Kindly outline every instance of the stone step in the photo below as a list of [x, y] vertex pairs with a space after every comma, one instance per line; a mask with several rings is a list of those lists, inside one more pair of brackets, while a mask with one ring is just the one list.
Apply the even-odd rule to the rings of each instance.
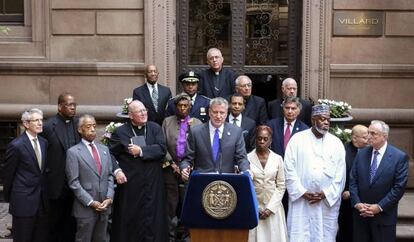
[[407, 241], [413, 242], [414, 240], [414, 191], [412, 190], [407, 190], [406, 192], [400, 201], [399, 206], [398, 212], [397, 231], [397, 242], [409, 242]]

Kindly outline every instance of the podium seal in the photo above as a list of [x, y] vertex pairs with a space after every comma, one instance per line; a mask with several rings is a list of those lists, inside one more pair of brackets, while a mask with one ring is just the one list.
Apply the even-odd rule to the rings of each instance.
[[208, 215], [216, 219], [222, 219], [226, 218], [231, 215], [234, 211], [236, 207], [237, 201], [237, 195], [234, 189], [230, 184], [226, 182], [221, 180], [217, 180], [212, 182], [207, 185], [203, 191], [202, 196], [202, 204], [205, 211]]

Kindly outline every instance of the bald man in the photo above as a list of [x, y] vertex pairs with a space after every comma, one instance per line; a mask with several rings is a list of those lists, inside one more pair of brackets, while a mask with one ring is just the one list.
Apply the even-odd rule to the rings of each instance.
[[344, 241], [342, 242], [352, 241], [352, 236], [353, 232], [352, 227], [352, 209], [350, 201], [349, 184], [349, 176], [353, 163], [355, 157], [359, 149], [363, 148], [367, 146], [368, 136], [368, 129], [366, 126], [358, 124], [352, 128], [351, 138], [351, 142], [345, 144], [346, 158], [346, 181], [344, 190], [342, 194], [342, 200], [341, 204], [339, 218], [338, 216], [339, 230], [337, 236], [337, 242]]
[[[268, 109], [269, 119], [275, 119], [273, 118], [283, 117], [282, 103], [286, 97], [297, 97], [297, 89], [298, 89], [296, 80], [292, 78], [287, 78], [283, 80], [281, 90], [282, 88], [282, 93], [283, 97], [273, 100], [268, 103]], [[310, 127], [312, 126], [311, 119], [312, 104], [309, 101], [299, 98], [300, 103], [302, 104], [302, 108], [298, 117], [299, 121], [300, 120]]]

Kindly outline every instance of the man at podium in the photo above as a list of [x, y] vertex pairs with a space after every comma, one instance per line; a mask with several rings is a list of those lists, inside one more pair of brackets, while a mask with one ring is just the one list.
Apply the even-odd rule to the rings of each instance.
[[180, 165], [181, 175], [184, 181], [188, 180], [192, 169], [201, 172], [214, 172], [233, 173], [238, 169], [242, 172], [250, 172], [250, 168], [246, 153], [242, 129], [234, 125], [225, 122], [228, 111], [228, 103], [224, 98], [218, 97], [210, 100], [209, 117], [209, 122], [199, 125], [191, 127], [187, 141], [186, 150], [185, 155]]

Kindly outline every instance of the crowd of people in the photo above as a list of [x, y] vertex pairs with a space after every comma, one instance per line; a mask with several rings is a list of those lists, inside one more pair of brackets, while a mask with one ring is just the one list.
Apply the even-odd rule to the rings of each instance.
[[327, 105], [313, 105], [308, 101], [297, 97], [297, 82], [287, 77], [282, 83], [282, 97], [266, 104], [264, 99], [252, 94], [252, 80], [246, 75], [237, 76], [232, 70], [223, 67], [223, 57], [219, 49], [213, 48], [207, 52], [207, 62], [210, 68], [198, 74], [191, 71], [179, 76], [183, 92], [173, 97], [169, 88], [158, 83], [159, 72], [154, 64], [145, 67], [145, 84], [133, 90], [133, 101], [128, 104], [128, 117], [124, 124], [115, 130], [106, 146], [96, 141], [96, 119], [87, 114], [76, 117], [77, 104], [73, 94], [63, 93], [58, 98], [58, 113], [43, 124], [43, 113], [37, 107], [24, 112], [21, 118], [25, 131], [8, 145], [1, 172], [4, 184], [4, 197], [10, 204], [9, 211], [13, 218], [13, 239], [17, 242], [29, 241], [130, 242], [142, 241], [157, 242], [190, 241], [191, 237], [186, 227], [178, 234], [179, 221], [178, 206], [183, 198], [179, 188], [188, 182], [193, 171], [206, 172], [248, 173], [253, 181], [259, 208], [259, 225], [249, 232], [249, 242], [297, 241], [320, 242], [341, 241], [395, 241], [398, 202], [404, 193], [408, 175], [408, 156], [402, 151], [388, 143], [389, 126], [383, 121], [375, 120], [367, 127], [357, 124], [352, 130], [352, 141], [344, 146], [338, 138], [330, 133], [330, 111]]

